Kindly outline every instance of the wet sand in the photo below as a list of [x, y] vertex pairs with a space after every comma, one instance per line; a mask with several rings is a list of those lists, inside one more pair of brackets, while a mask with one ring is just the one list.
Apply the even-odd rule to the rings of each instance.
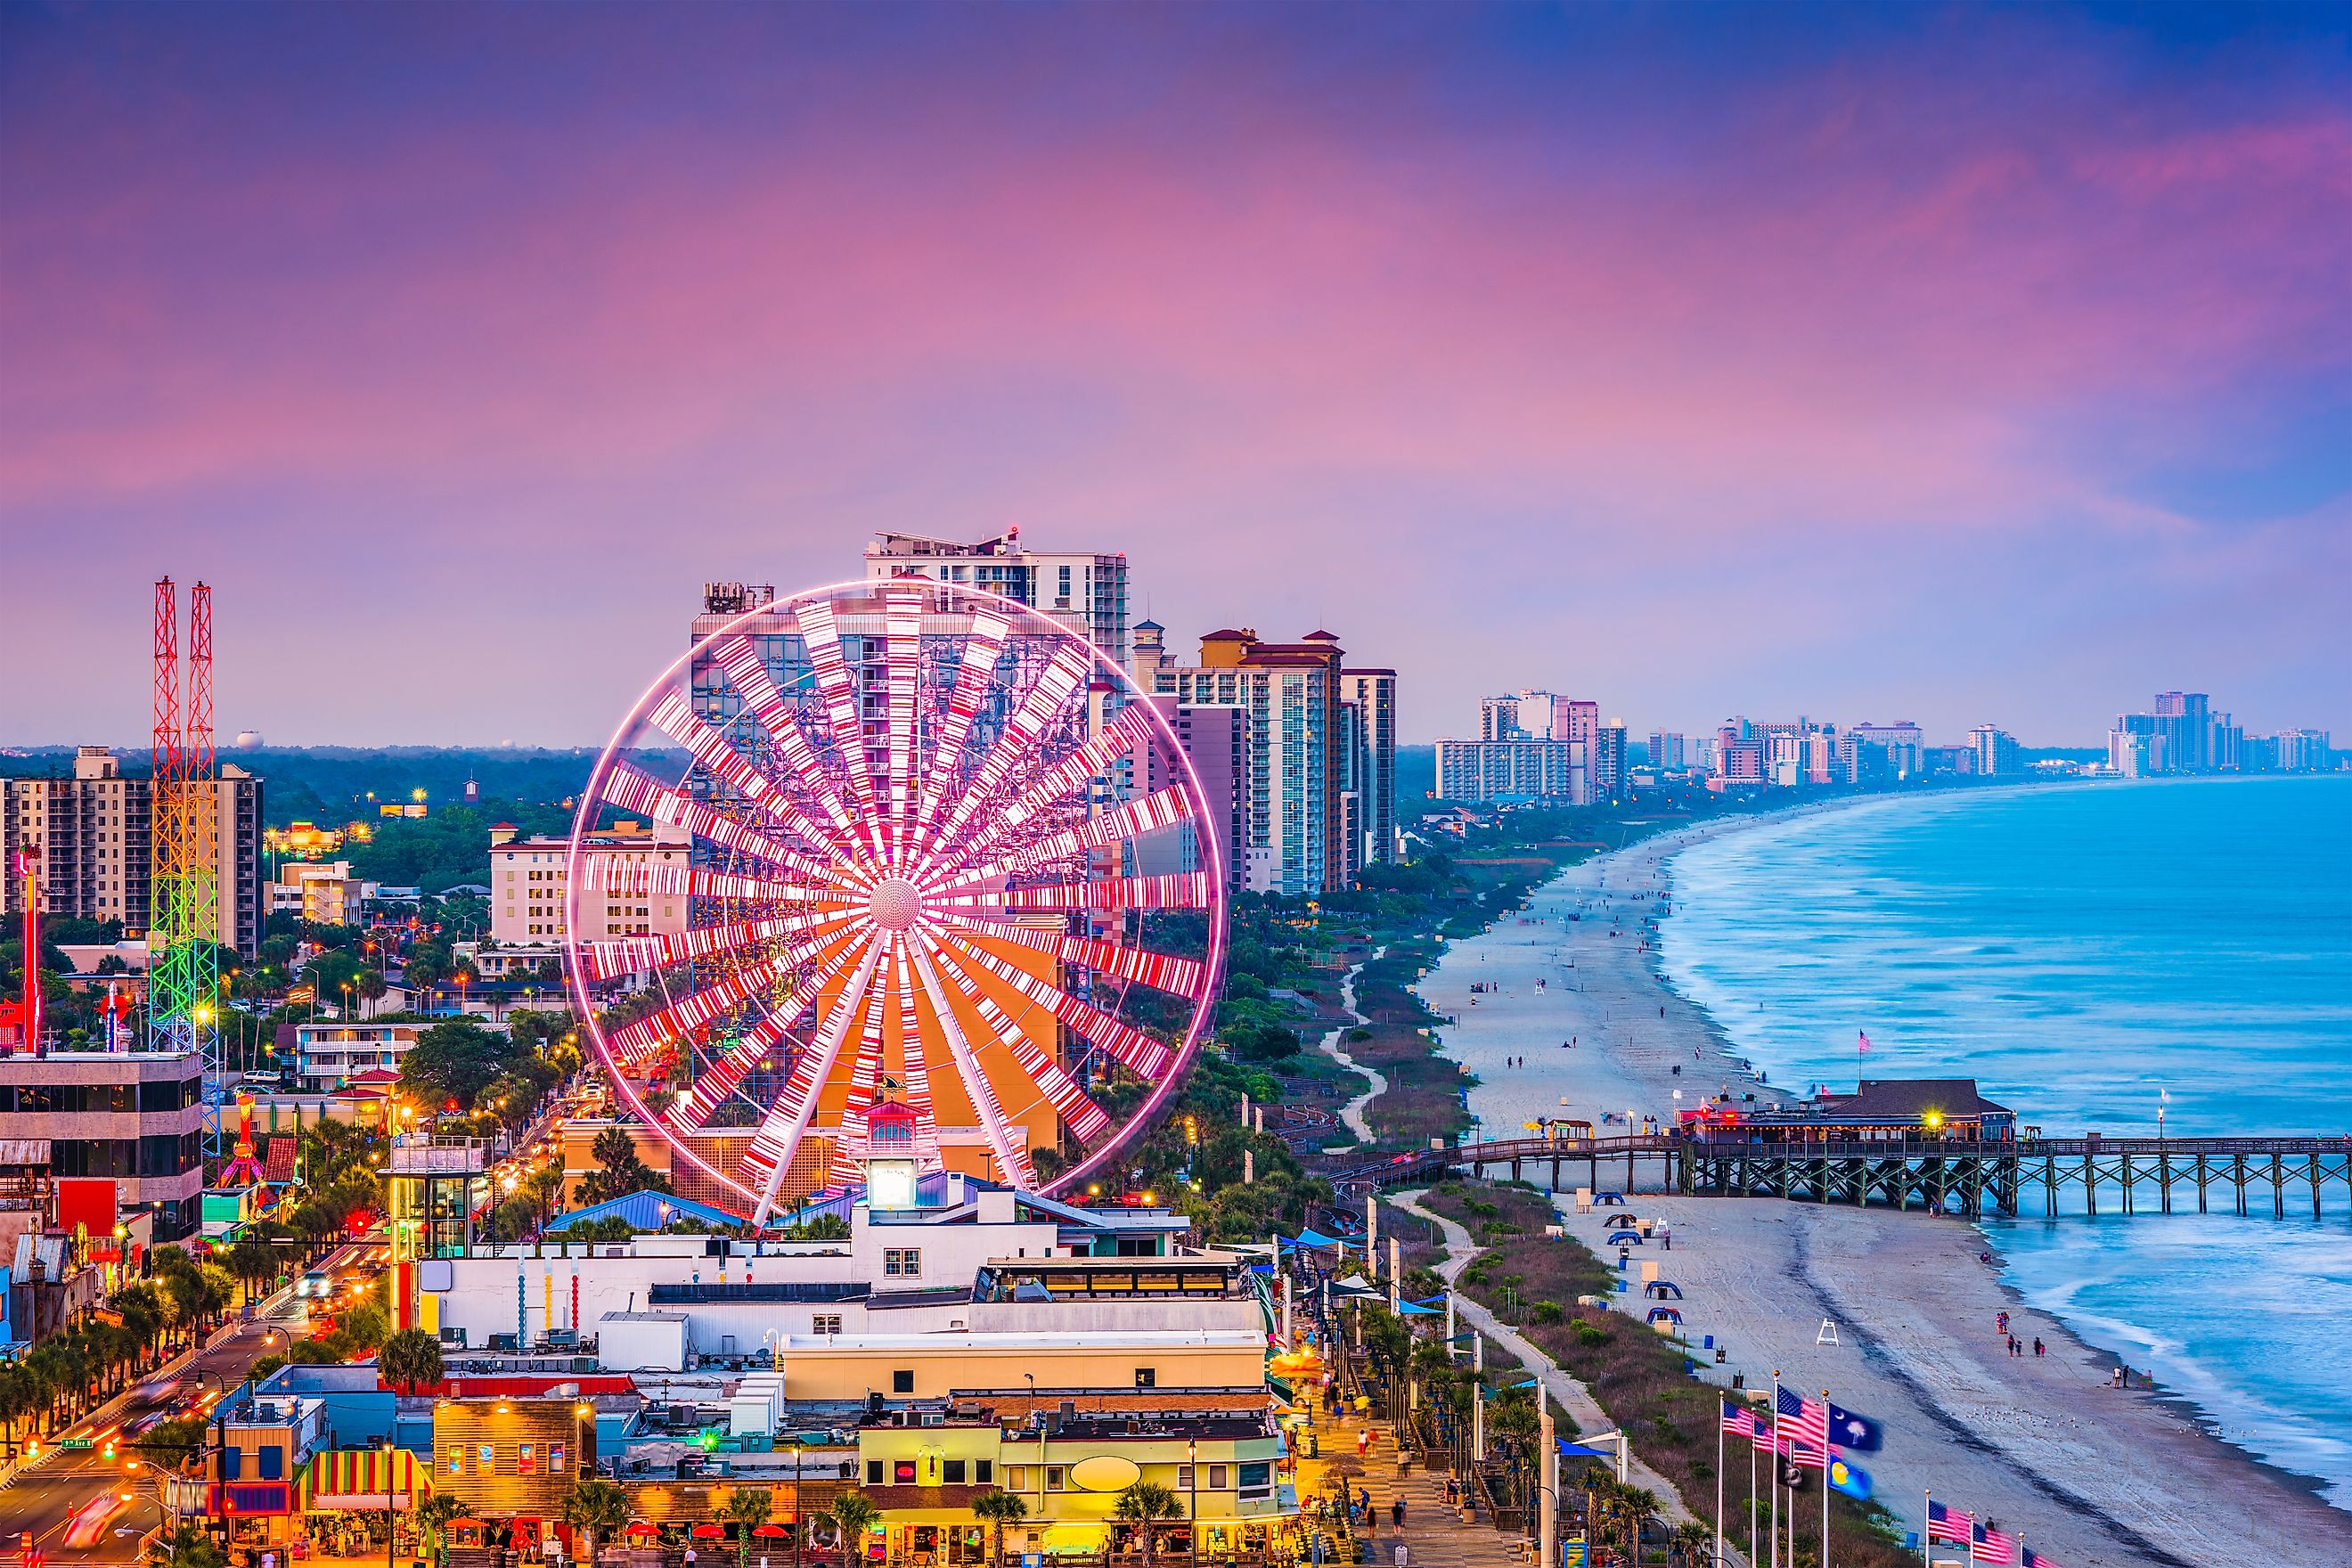
[[[1988, 1517], [2065, 1568], [2257, 1562], [2332, 1567], [2352, 1562], [2352, 1517], [2321, 1501], [2310, 1487], [2210, 1435], [2162, 1392], [2108, 1388], [2114, 1360], [2022, 1304], [1979, 1257], [1989, 1245], [1974, 1226], [1949, 1218], [1786, 1203], [1782, 1201], [1640, 1196], [1634, 1212], [1672, 1226], [1672, 1249], [1639, 1248], [1685, 1292], [1681, 1305], [1691, 1342], [1711, 1333], [1728, 1353], [1711, 1379], [1769, 1388], [1776, 1367], [1788, 1384], [1885, 1423], [1885, 1449], [1852, 1458], [1873, 1476], [1877, 1500], [1919, 1530], [1927, 1488], [1948, 1505]], [[1416, 988], [1434, 1011], [1461, 1018], [1444, 1031], [1444, 1049], [1482, 1080], [1470, 1098], [1486, 1137], [1512, 1137], [1538, 1116], [1673, 1121], [1675, 1110], [1719, 1090], [1774, 1096], [1740, 1068], [1709, 1018], [1660, 981], [1643, 921], [1667, 889], [1664, 861], [1688, 842], [1751, 825], [1750, 818], [1661, 837], [1569, 869], [1483, 935], [1456, 944]], [[1570, 1232], [1599, 1249], [1601, 1216], [1568, 1215]], [[1995, 1321], [2005, 1310], [2028, 1353], [2011, 1358]], [[1824, 1319], [1835, 1325], [1837, 1344], [1820, 1344]]]

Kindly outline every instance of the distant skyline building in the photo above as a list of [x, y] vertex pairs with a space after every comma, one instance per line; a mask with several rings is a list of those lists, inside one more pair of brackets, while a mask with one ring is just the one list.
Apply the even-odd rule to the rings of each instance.
[[1441, 799], [1464, 802], [1517, 801], [1571, 802], [1575, 791], [1584, 784], [1586, 767], [1582, 747], [1574, 742], [1521, 738], [1499, 741], [1441, 740], [1436, 742], [1436, 791]]
[[1689, 750], [1685, 735], [1681, 732], [1653, 731], [1648, 738], [1648, 760], [1651, 766], [1663, 773], [1676, 773], [1684, 771], [1689, 766]]
[[2324, 731], [2297, 729], [2250, 737], [2231, 712], [2213, 710], [2208, 694], [2173, 690], [2156, 694], [2150, 711], [2117, 713], [2107, 737], [2108, 770], [2127, 777], [2224, 773], [2326, 771], [2337, 765]]
[[1986, 777], [2013, 777], [2023, 771], [2019, 745], [2013, 735], [1986, 722], [1974, 727], [1970, 731], [1969, 743], [1975, 757], [1975, 773]]
[[1592, 785], [1596, 797], [1618, 799], [1626, 792], [1626, 727], [1623, 720], [1613, 718], [1596, 729], [1593, 748], [1589, 753]]

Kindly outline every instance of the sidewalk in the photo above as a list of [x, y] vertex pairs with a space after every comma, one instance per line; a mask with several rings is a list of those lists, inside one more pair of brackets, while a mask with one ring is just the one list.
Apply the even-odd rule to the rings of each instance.
[[[1398, 1476], [1395, 1435], [1386, 1422], [1365, 1420], [1349, 1414], [1336, 1425], [1325, 1420], [1318, 1425], [1324, 1458], [1299, 1459], [1298, 1494], [1305, 1506], [1345, 1479], [1351, 1498], [1369, 1489], [1372, 1496], [1375, 1524], [1360, 1530], [1357, 1536], [1379, 1568], [1395, 1568], [1395, 1548], [1402, 1542], [1407, 1549], [1406, 1568], [1520, 1568], [1530, 1560], [1519, 1535], [1497, 1531], [1482, 1516], [1479, 1522], [1465, 1525], [1444, 1503], [1444, 1473], [1432, 1473], [1416, 1467], [1407, 1476]], [[1356, 1451], [1357, 1434], [1368, 1424], [1374, 1435], [1366, 1458], [1360, 1462]], [[1402, 1532], [1391, 1524], [1391, 1504], [1402, 1498], [1407, 1509]]]
[[[1390, 1194], [1393, 1205], [1439, 1226], [1444, 1238], [1448, 1257], [1434, 1268], [1444, 1282], [1465, 1325], [1496, 1342], [1538, 1376], [1543, 1391], [1587, 1434], [1615, 1430], [1616, 1425], [1582, 1384], [1564, 1372], [1539, 1349], [1454, 1287], [1456, 1279], [1480, 1250], [1462, 1226], [1419, 1205], [1420, 1191]], [[1672, 1484], [1636, 1456], [1631, 1456], [1627, 1474], [1630, 1483], [1650, 1489], [1660, 1500], [1660, 1516], [1675, 1524], [1698, 1518], [1685, 1505]], [[1725, 1563], [1742, 1565], [1745, 1560], [1726, 1540]]]

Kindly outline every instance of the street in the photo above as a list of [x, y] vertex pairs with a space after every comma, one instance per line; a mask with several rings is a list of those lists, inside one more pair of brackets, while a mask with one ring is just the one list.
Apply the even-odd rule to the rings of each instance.
[[[284, 1351], [289, 1336], [302, 1334], [309, 1313], [289, 1285], [263, 1299], [250, 1320], [230, 1324], [207, 1348], [175, 1359], [136, 1381], [108, 1405], [40, 1444], [47, 1458], [0, 1490], [0, 1553], [12, 1558], [22, 1549], [25, 1531], [56, 1568], [79, 1563], [121, 1564], [135, 1561], [141, 1541], [162, 1523], [158, 1461], [168, 1468], [174, 1456], [160, 1453], [150, 1455], [126, 1445], [125, 1426], [167, 1405], [172, 1417], [185, 1416], [225, 1386], [232, 1393], [254, 1363], [266, 1353]], [[68, 1544], [66, 1535], [76, 1513], [110, 1494], [118, 1498], [129, 1494], [87, 1545]], [[345, 1247], [319, 1267], [333, 1269], [349, 1260], [357, 1249]], [[62, 1438], [88, 1436], [93, 1445], [86, 1449], [62, 1448]], [[110, 1440], [117, 1446], [113, 1459], [103, 1457]]]

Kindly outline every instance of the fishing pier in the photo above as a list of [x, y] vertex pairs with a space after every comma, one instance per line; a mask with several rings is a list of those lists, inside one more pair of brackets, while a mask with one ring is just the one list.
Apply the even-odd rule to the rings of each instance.
[[1430, 1181], [1450, 1171], [1543, 1181], [1556, 1192], [1573, 1181], [1596, 1190], [1770, 1197], [1983, 1218], [2226, 1212], [2322, 1215], [2330, 1195], [2352, 1206], [2352, 1137], [2300, 1135], [2250, 1137], [2044, 1137], [1980, 1096], [1969, 1079], [1866, 1083], [1853, 1096], [1757, 1113], [1721, 1110], [1691, 1113], [1680, 1129], [1596, 1138], [1583, 1122], [1559, 1124], [1539, 1136], [1468, 1143], [1352, 1165], [1331, 1173], [1341, 1183], [1387, 1186]]

